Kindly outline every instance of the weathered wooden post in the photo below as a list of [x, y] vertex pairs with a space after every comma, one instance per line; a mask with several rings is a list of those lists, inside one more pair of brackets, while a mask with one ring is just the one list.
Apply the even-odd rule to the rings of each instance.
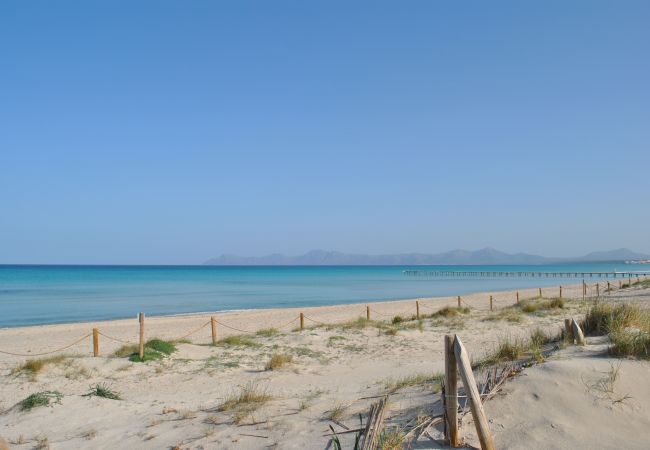
[[564, 320], [565, 330], [565, 337], [568, 342], [572, 344], [574, 343], [574, 340], [572, 328], [571, 319], [566, 319]]
[[482, 450], [495, 450], [495, 444], [489, 428], [489, 424], [484, 412], [481, 399], [472, 370], [469, 357], [459, 337], [455, 334], [454, 343], [454, 351], [460, 374], [465, 390], [470, 401], [470, 406]]
[[419, 319], [420, 319], [420, 308], [419, 301], [416, 300], [416, 318]]
[[494, 296], [490, 295], [490, 311], [493, 311], [493, 297]]
[[461, 307], [461, 298], [459, 295], [457, 298], [457, 303], [459, 310]]
[[212, 342], [213, 346], [216, 346], [217, 344], [216, 322], [216, 321], [215, 317], [212, 316], [211, 319], [211, 326]]
[[597, 297], [599, 297], [599, 283], [596, 283], [596, 289]]
[[454, 341], [452, 335], [445, 335], [444, 343], [445, 347], [445, 415], [447, 423], [446, 429], [448, 433], [446, 437], [452, 447], [457, 447], [460, 441], [459, 436], [458, 421], [457, 417], [458, 407], [457, 379], [458, 375], [456, 359], [454, 351]]
[[94, 358], [99, 356], [99, 333], [98, 328], [93, 328], [93, 354]]
[[562, 296], [562, 286], [559, 286], [559, 297], [561, 300]]
[[586, 284], [583, 278], [582, 284], [583, 286], [582, 299], [585, 300], [586, 292]]
[[304, 315], [301, 311], [300, 316], [300, 329], [303, 330], [304, 330]]
[[575, 339], [577, 345], [585, 345], [585, 339], [581, 329], [577, 322], [573, 319], [571, 320], [573, 335]]
[[622, 287], [622, 282], [623, 281], [619, 280], [619, 289], [623, 288]]
[[540, 286], [539, 291], [539, 297], [542, 298], [542, 290]]
[[145, 314], [142, 312], [140, 312], [139, 315], [140, 330], [139, 341], [139, 354], [140, 360], [144, 360], [144, 341], [145, 327], [144, 329]]
[[366, 317], [369, 322], [370, 320], [370, 310], [369, 306], [366, 306]]
[[611, 282], [607, 281], [607, 291], [610, 292], [611, 292], [611, 288], [610, 283]]
[[517, 291], [516, 294], [516, 303], [518, 304], [520, 303], [519, 296], [519, 291]]

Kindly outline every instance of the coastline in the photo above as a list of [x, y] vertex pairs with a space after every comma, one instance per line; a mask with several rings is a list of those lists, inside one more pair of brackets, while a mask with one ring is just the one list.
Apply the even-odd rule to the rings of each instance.
[[[284, 333], [296, 327], [299, 313], [305, 313], [305, 327], [323, 324], [347, 322], [366, 315], [366, 306], [370, 306], [372, 319], [387, 320], [397, 315], [410, 316], [416, 313], [415, 301], [419, 302], [422, 314], [429, 314], [447, 306], [457, 306], [457, 296], [442, 297], [428, 297], [399, 300], [302, 307], [275, 308], [153, 316], [145, 315], [145, 335], [147, 339], [155, 337], [171, 341], [203, 325], [213, 317], [218, 321], [217, 332], [218, 339], [237, 334], [254, 333], [260, 329], [277, 328]], [[106, 355], [122, 345], [120, 341], [136, 342], [140, 331], [136, 312], [132, 319], [123, 319], [23, 326], [0, 328], [0, 350], [24, 354], [47, 352], [70, 343], [97, 328], [104, 334], [117, 339], [100, 339], [101, 352]], [[463, 305], [479, 311], [489, 311], [489, 297], [492, 296], [495, 310], [516, 303], [516, 292], [523, 299], [537, 297], [539, 288], [527, 288], [518, 290], [488, 291], [461, 296]], [[88, 339], [65, 350], [69, 353], [79, 355], [92, 355], [92, 340]], [[581, 283], [562, 286], [563, 296], [569, 298], [582, 297]], [[208, 343], [211, 339], [210, 327], [206, 327], [190, 336], [193, 343]], [[559, 286], [547, 287], [542, 288], [544, 297], [558, 297]], [[13, 356], [0, 353], [0, 360], [20, 358], [25, 356]], [[595, 283], [589, 283], [592, 290]]]

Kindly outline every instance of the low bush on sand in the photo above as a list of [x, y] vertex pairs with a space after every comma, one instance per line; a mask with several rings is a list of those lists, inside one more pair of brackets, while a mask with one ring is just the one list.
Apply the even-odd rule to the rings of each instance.
[[30, 410], [36, 407], [48, 406], [52, 403], [61, 403], [61, 399], [63, 398], [63, 394], [57, 391], [42, 391], [30, 395], [19, 403], [22, 410]]

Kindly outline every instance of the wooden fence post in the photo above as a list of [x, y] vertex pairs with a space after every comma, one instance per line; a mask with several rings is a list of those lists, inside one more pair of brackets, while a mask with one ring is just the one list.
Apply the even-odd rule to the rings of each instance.
[[419, 301], [416, 300], [416, 318], [419, 319], [420, 319], [420, 310]]
[[577, 322], [573, 318], [571, 322], [572, 326], [573, 334], [577, 345], [585, 345], [585, 339], [581, 329]]
[[93, 354], [94, 358], [99, 356], [99, 333], [98, 328], [93, 328]]
[[211, 326], [212, 342], [213, 346], [216, 346], [217, 344], [216, 322], [216, 321], [215, 317], [211, 317]]
[[139, 356], [142, 361], [144, 358], [144, 335], [145, 331], [144, 326], [145, 314], [142, 312], [140, 312], [139, 315], [140, 330], [139, 343]]
[[596, 283], [596, 289], [597, 297], [599, 297], [599, 283]]
[[619, 289], [623, 288], [622, 287], [622, 282], [623, 281], [619, 280]]
[[516, 303], [518, 304], [520, 303], [519, 296], [519, 291], [517, 291], [516, 294]]
[[452, 335], [445, 335], [444, 343], [445, 347], [445, 403], [446, 407], [445, 414], [447, 424], [446, 428], [448, 435], [446, 436], [451, 446], [456, 448], [459, 444], [459, 434], [457, 414], [458, 410], [457, 376], [457, 365], [454, 350], [454, 343]]
[[611, 292], [611, 288], [610, 283], [611, 282], [607, 281], [607, 291], [610, 292]]
[[369, 322], [370, 320], [370, 310], [369, 306], [366, 306], [366, 317]]
[[565, 330], [565, 336], [567, 341], [572, 344], [574, 343], [574, 340], [572, 328], [571, 319], [566, 319], [564, 320]]
[[562, 296], [562, 286], [559, 286], [559, 297], [561, 300]]
[[490, 311], [493, 311], [493, 297], [494, 296], [490, 295]]
[[542, 290], [541, 288], [537, 289], [539, 290], [539, 297], [542, 298]]
[[582, 299], [585, 300], [586, 292], [586, 284], [584, 280], [584, 278], [582, 283], [583, 285]]
[[466, 350], [459, 337], [455, 334], [454, 343], [454, 351], [460, 374], [465, 390], [470, 401], [470, 406], [482, 450], [495, 450], [495, 444], [489, 428], [489, 424], [484, 412], [481, 399], [472, 370], [470, 360]]
[[304, 315], [301, 311], [300, 316], [300, 329], [303, 330], [304, 330]]

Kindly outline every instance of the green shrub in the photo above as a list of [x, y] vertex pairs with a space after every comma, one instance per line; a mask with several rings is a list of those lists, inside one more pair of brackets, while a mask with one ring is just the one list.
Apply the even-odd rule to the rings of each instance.
[[22, 410], [30, 410], [35, 407], [45, 406], [49, 406], [51, 402], [55, 403], [60, 404], [64, 395], [57, 391], [42, 391], [32, 394], [20, 402], [20, 406]]

